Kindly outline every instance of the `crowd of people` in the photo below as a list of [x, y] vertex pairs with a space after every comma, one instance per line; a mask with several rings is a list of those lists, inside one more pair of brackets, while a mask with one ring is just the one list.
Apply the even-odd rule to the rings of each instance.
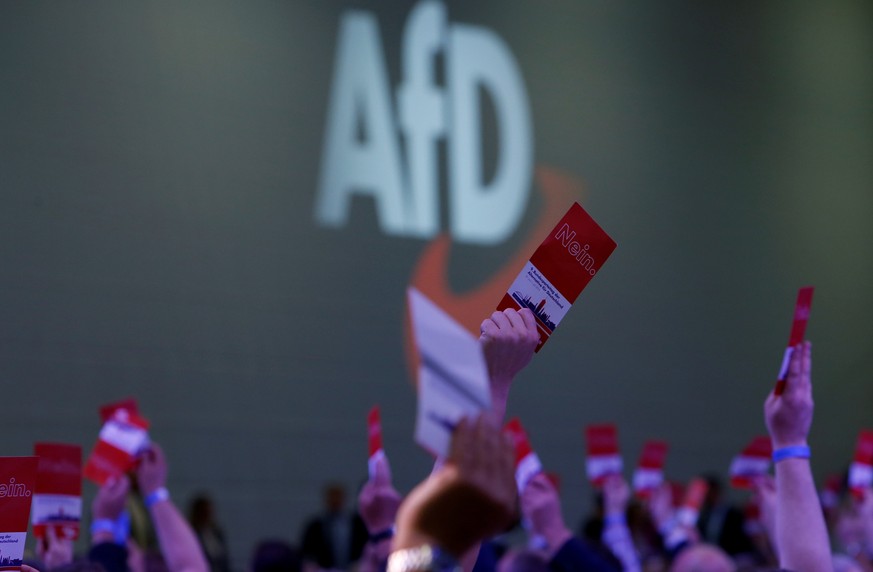
[[[398, 572], [464, 570], [514, 572], [626, 571], [726, 572], [734, 570], [792, 570], [798, 572], [873, 570], [873, 490], [852, 497], [843, 491], [837, 502], [822, 503], [813, 480], [807, 437], [813, 420], [812, 345], [807, 341], [792, 348], [784, 392], [767, 395], [762, 411], [773, 449], [774, 475], [755, 477], [755, 504], [760, 516], [751, 520], [720, 502], [717, 478], [710, 477], [709, 495], [695, 520], [689, 521], [677, 509], [672, 486], [663, 482], [645, 501], [635, 498], [622, 474], [608, 475], [600, 489], [598, 512], [576, 531], [563, 519], [559, 492], [546, 474], [538, 473], [521, 486], [516, 480], [514, 444], [502, 428], [512, 381], [531, 360], [539, 338], [533, 315], [527, 310], [510, 310], [496, 312], [482, 323], [480, 342], [489, 370], [492, 410], [462, 421], [453, 429], [450, 453], [405, 497], [393, 485], [388, 457], [377, 457], [371, 476], [359, 493], [356, 517], [341, 518], [342, 490], [331, 486], [324, 492], [328, 511], [307, 525], [298, 545], [282, 540], [266, 540], [253, 549], [247, 572], [308, 572], [331, 569]], [[101, 486], [92, 506], [91, 543], [87, 556], [74, 558], [71, 542], [50, 534], [38, 544], [38, 561], [30, 564], [43, 572], [81, 570], [111, 572], [229, 572], [228, 556], [220, 527], [216, 526], [208, 498], [193, 504], [190, 522], [182, 516], [166, 489], [167, 463], [160, 446], [152, 444], [140, 457], [133, 479], [153, 528], [160, 555], [145, 555], [131, 536], [125, 509], [132, 478], [122, 475]]]

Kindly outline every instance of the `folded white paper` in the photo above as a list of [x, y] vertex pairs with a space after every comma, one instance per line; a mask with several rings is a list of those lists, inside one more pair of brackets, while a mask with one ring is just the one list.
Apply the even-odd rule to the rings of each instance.
[[415, 439], [418, 444], [439, 457], [444, 457], [448, 454], [452, 430], [463, 416], [472, 419], [491, 408], [491, 403], [487, 367], [479, 341], [440, 308], [415, 288], [409, 288], [408, 297], [414, 336], [420, 361], [418, 372], [418, 406]]

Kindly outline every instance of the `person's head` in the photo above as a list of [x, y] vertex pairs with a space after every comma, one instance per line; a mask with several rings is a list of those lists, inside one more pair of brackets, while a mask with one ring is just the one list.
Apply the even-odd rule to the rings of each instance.
[[682, 551], [674, 561], [670, 569], [671, 572], [734, 572], [736, 568], [735, 564], [727, 554], [719, 548], [713, 545], [704, 543], [700, 543], [692, 546]]
[[712, 507], [718, 505], [721, 501], [723, 489], [723, 485], [721, 477], [716, 473], [708, 473], [703, 476], [708, 486], [706, 497], [704, 501], [704, 505]]
[[302, 560], [301, 555], [298, 550], [286, 542], [281, 540], [266, 540], [260, 542], [256, 547], [253, 554], [250, 567], [250, 572], [301, 572], [302, 568]]
[[340, 513], [344, 509], [345, 503], [345, 489], [343, 485], [339, 483], [328, 483], [324, 489], [324, 502], [326, 510], [331, 513]]
[[196, 529], [212, 524], [214, 517], [213, 503], [210, 497], [205, 494], [199, 494], [192, 499], [189, 508], [189, 520], [192, 526]]

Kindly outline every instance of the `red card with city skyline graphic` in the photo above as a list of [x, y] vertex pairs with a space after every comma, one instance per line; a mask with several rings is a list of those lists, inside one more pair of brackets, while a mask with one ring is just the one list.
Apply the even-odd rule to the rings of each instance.
[[536, 250], [509, 288], [497, 307], [498, 312], [508, 308], [519, 310], [524, 307], [529, 308], [535, 316], [540, 337], [536, 350], [538, 352], [568, 311], [579, 295], [605, 263], [616, 247], [616, 243], [606, 233], [578, 203], [574, 203], [556, 226]]
[[23, 558], [32, 500], [36, 482], [38, 457], [0, 457], [0, 570], [19, 570]]
[[54, 443], [35, 443], [34, 454], [39, 458], [36, 484], [32, 502], [31, 519], [34, 529], [34, 535], [38, 538], [45, 538], [47, 527], [53, 527], [58, 538], [74, 540], [78, 538], [82, 511], [82, 448], [78, 445]]

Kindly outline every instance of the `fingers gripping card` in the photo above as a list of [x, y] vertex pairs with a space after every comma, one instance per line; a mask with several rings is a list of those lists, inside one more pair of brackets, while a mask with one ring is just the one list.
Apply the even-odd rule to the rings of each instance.
[[535, 315], [540, 338], [536, 351], [541, 349], [582, 291], [601, 268], [616, 247], [615, 243], [578, 203], [574, 203], [550, 234], [536, 250], [510, 287], [499, 304], [496, 310], [529, 308]]
[[799, 288], [794, 314], [791, 331], [787, 347], [784, 353], [774, 392], [777, 396], [783, 394], [788, 375], [788, 369], [790, 360], [794, 347], [804, 341], [805, 331], [809, 318], [814, 288], [811, 286]]
[[665, 441], [649, 440], [644, 445], [637, 468], [634, 474], [633, 481], [634, 491], [640, 499], [648, 499], [653, 491], [659, 487], [663, 481], [664, 475], [663, 471], [669, 446]]
[[524, 491], [527, 485], [534, 476], [542, 471], [542, 465], [538, 457], [531, 447], [527, 434], [520, 422], [519, 418], [514, 418], [505, 425], [504, 430], [513, 440], [515, 452], [515, 473], [519, 494]]
[[35, 489], [32, 501], [31, 518], [34, 529], [34, 535], [38, 538], [45, 538], [47, 528], [53, 528], [57, 538], [74, 540], [78, 538], [82, 511], [82, 451], [79, 445], [52, 443], [35, 443], [34, 453], [39, 459]]
[[768, 474], [770, 466], [772, 453], [772, 446], [770, 438], [766, 436], [757, 436], [732, 460], [729, 471], [731, 480], [731, 486], [740, 489], [753, 489], [755, 478]]
[[589, 425], [585, 430], [587, 449], [586, 469], [588, 478], [595, 487], [600, 487], [608, 475], [622, 473], [623, 463], [620, 454], [616, 426], [612, 424]]

